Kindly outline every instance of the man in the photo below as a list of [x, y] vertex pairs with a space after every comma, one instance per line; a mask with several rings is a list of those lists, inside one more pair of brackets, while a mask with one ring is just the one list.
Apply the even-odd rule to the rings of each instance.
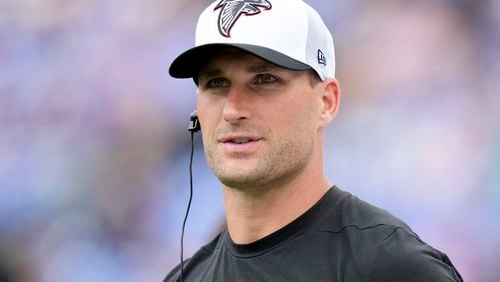
[[210, 243], [168, 274], [165, 281], [449, 281], [462, 281], [460, 276], [446, 255], [427, 245], [404, 223], [387, 212], [364, 202], [334, 186], [323, 171], [323, 147], [325, 126], [330, 123], [338, 111], [340, 99], [340, 86], [336, 79], [333, 41], [330, 33], [317, 12], [300, 0], [218, 0], [205, 9], [199, 18], [196, 34], [196, 47], [181, 54], [171, 65], [170, 74], [177, 78], [193, 78], [198, 88], [197, 108], [207, 160], [211, 168], [222, 184], [226, 212], [227, 228]]

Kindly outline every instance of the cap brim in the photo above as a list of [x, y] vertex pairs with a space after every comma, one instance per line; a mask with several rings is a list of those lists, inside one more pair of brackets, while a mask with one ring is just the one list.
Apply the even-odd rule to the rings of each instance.
[[215, 53], [220, 52], [222, 47], [234, 47], [250, 53], [270, 62], [285, 68], [295, 70], [302, 70], [311, 69], [310, 66], [283, 54], [268, 48], [247, 44], [218, 44], [208, 44], [195, 47], [184, 52], [175, 59], [170, 66], [169, 73], [173, 78], [193, 78], [196, 80], [200, 70], [204, 67]]

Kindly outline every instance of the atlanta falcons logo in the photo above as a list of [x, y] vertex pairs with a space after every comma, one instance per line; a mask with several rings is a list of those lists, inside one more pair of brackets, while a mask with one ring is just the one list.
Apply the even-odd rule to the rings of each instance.
[[219, 33], [225, 37], [230, 37], [230, 31], [236, 22], [242, 14], [249, 15], [255, 15], [260, 13], [261, 11], [259, 7], [263, 7], [265, 10], [269, 10], [272, 7], [270, 2], [266, 0], [221, 0], [217, 5], [214, 10], [221, 9], [218, 20]]

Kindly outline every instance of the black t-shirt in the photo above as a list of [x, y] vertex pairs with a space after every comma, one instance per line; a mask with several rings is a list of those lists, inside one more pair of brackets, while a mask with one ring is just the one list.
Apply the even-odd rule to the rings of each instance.
[[[314, 281], [463, 281], [447, 256], [424, 242], [403, 222], [386, 211], [373, 206], [334, 186], [307, 212], [283, 228], [251, 244], [239, 245], [233, 243], [226, 229], [211, 242], [203, 247], [184, 263], [184, 281]], [[176, 266], [167, 276], [164, 281], [178, 281], [180, 274], [180, 266]]]

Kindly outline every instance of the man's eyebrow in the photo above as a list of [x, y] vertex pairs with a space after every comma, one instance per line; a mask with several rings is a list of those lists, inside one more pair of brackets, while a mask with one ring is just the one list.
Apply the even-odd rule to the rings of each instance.
[[204, 69], [200, 71], [198, 78], [199, 79], [214, 77], [223, 75], [223, 71], [219, 69]]
[[[252, 65], [246, 68], [246, 71], [250, 73], [258, 73], [271, 71], [276, 70], [280, 70], [284, 68], [278, 66], [271, 63], [263, 62], [265, 63], [260, 64]], [[199, 73], [198, 79], [204, 79], [213, 77], [222, 76], [224, 75], [224, 71], [218, 68], [213, 68], [207, 67], [209, 68], [202, 69]]]
[[253, 73], [267, 72], [268, 71], [278, 70], [282, 69], [282, 68], [276, 65], [269, 63], [262, 63], [262, 64], [251, 66], [250, 65], [247, 69], [248, 72]]

